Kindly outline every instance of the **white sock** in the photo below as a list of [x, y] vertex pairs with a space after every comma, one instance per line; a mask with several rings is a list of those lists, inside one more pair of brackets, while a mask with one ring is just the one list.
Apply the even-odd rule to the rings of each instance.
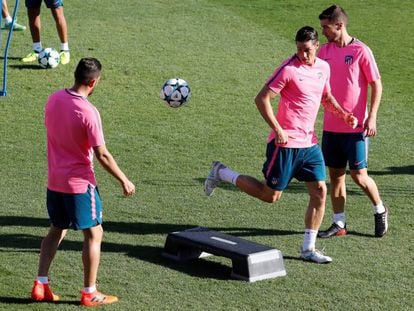
[[44, 284], [48, 284], [49, 282], [49, 280], [47, 276], [37, 276], [36, 280], [41, 283]]
[[66, 43], [61, 43], [60, 50], [61, 51], [69, 51], [69, 49], [68, 42], [64, 42]]
[[83, 292], [88, 293], [92, 293], [96, 291], [96, 285], [94, 285], [90, 287], [85, 287], [83, 290]]
[[385, 208], [382, 201], [380, 201], [380, 203], [376, 205], [372, 205], [374, 214], [380, 214], [385, 212]]
[[8, 25], [12, 23], [12, 19], [11, 16], [8, 16], [4, 18], [5, 20], [5, 24]]
[[222, 180], [233, 184], [236, 185], [236, 181], [240, 174], [226, 167], [227, 168], [220, 169], [218, 172], [220, 179]]
[[317, 234], [318, 231], [316, 230], [309, 229], [305, 229], [305, 232], [304, 237], [302, 250], [305, 251], [315, 250], [315, 246]]
[[42, 43], [40, 42], [34, 42], [33, 45], [33, 50], [37, 52], [38, 52], [42, 51], [43, 47], [42, 49]]
[[345, 213], [338, 213], [333, 215], [333, 222], [339, 226], [340, 228], [344, 228], [346, 223], [346, 218]]

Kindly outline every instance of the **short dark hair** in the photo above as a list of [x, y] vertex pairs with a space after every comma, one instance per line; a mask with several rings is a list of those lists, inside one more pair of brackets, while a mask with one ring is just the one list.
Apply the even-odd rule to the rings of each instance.
[[305, 42], [310, 41], [310, 40], [315, 42], [318, 41], [318, 33], [313, 27], [307, 26], [305, 26], [300, 29], [297, 32], [295, 39], [296, 42]]
[[102, 65], [101, 64], [96, 58], [92, 58], [91, 57], [87, 58], [82, 58], [79, 62], [77, 66], [74, 74], [75, 80], [76, 83], [84, 85], [88, 85], [91, 80], [99, 78], [101, 74]]
[[322, 20], [326, 19], [330, 22], [336, 22], [340, 21], [344, 22], [346, 26], [348, 21], [348, 16], [344, 9], [341, 6], [337, 5], [333, 5], [326, 9], [319, 15], [319, 19]]

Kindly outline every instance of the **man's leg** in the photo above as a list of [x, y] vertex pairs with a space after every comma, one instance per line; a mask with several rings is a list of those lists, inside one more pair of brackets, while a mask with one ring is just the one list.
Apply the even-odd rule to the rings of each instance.
[[375, 223], [375, 236], [380, 237], [384, 236], [387, 232], [388, 228], [388, 211], [383, 204], [379, 193], [378, 188], [374, 180], [368, 175], [367, 168], [362, 169], [351, 169], [351, 176], [354, 181], [364, 192], [368, 197], [372, 203]]
[[81, 305], [90, 306], [95, 306], [114, 303], [119, 299], [114, 296], [105, 295], [97, 291], [96, 284], [97, 275], [100, 261], [101, 245], [103, 234], [103, 230], [101, 224], [88, 229], [83, 229], [84, 239], [82, 257], [84, 272], [84, 288], [82, 292]]
[[39, 263], [38, 272], [38, 276], [48, 276], [49, 269], [52, 262], [54, 258], [58, 248], [61, 242], [64, 238], [66, 234], [67, 230], [58, 228], [52, 225], [51, 225], [48, 233], [42, 241], [41, 246]]
[[38, 8], [28, 8], [27, 11], [29, 21], [29, 25], [31, 34], [32, 40], [33, 43], [41, 41], [40, 36], [41, 26], [40, 11], [40, 7]]
[[99, 266], [100, 260], [101, 245], [103, 234], [103, 230], [101, 225], [97, 226], [83, 230], [84, 238], [82, 257], [83, 264], [84, 270], [84, 287], [91, 287], [96, 285], [97, 274]]
[[382, 202], [381, 201], [378, 189], [376, 184], [374, 180], [368, 175], [367, 170], [365, 167], [364, 169], [360, 169], [356, 170], [351, 169], [350, 173], [353, 180], [364, 192], [368, 197], [372, 203], [373, 205], [377, 205]]
[[55, 21], [56, 27], [61, 44], [62, 43], [67, 43], [68, 41], [67, 29], [67, 25], [63, 10], [63, 6], [61, 6], [57, 8], [52, 8], [51, 11]]
[[[7, 4], [6, 0], [2, 0], [2, 17], [4, 20], [4, 27], [1, 29], [10, 29], [11, 27], [12, 22], [12, 18], [9, 13]], [[26, 27], [22, 25], [19, 24], [15, 21], [13, 28], [13, 30], [18, 31], [22, 31], [26, 29]]]
[[341, 236], [347, 234], [346, 225], [345, 207], [346, 199], [346, 168], [335, 168], [329, 167], [330, 183], [330, 194], [333, 211], [333, 223], [327, 230], [318, 232], [318, 237], [323, 238], [328, 238], [332, 236]]
[[237, 172], [230, 169], [220, 162], [216, 161], [217, 162], [213, 162], [212, 168], [206, 180], [205, 179], [204, 190], [207, 196], [211, 196], [216, 188], [220, 182], [225, 181], [223, 182], [231, 183], [247, 194], [268, 203], [273, 203], [277, 201], [281, 198], [282, 191], [275, 190], [269, 187], [265, 184], [259, 181], [255, 178], [250, 176], [245, 175], [241, 175]]
[[308, 189], [310, 198], [307, 210], [305, 214], [305, 225], [306, 229], [310, 229], [313, 230], [318, 231], [322, 222], [324, 216], [326, 200], [327, 190], [325, 182], [321, 181], [317, 181], [313, 182], [305, 182]]
[[61, 44], [60, 49], [60, 63], [64, 65], [68, 64], [70, 61], [70, 57], [69, 46], [68, 41], [67, 26], [66, 20], [64, 15], [63, 6], [61, 6], [57, 8], [52, 8], [51, 11], [55, 21], [56, 27]]
[[27, 8], [29, 23], [30, 30], [33, 44], [32, 45], [32, 49], [33, 51], [28, 54], [23, 58], [22, 57], [22, 62], [33, 62], [37, 61], [39, 53], [41, 52], [42, 48], [42, 46], [40, 36], [41, 25], [40, 12], [40, 7], [38, 8]]
[[279, 201], [282, 195], [282, 191], [275, 190], [269, 187], [265, 184], [250, 176], [244, 175], [240, 175], [236, 180], [236, 186], [241, 190], [249, 195], [268, 203], [273, 203]]
[[346, 176], [346, 172], [345, 168], [329, 168], [330, 182], [330, 194], [333, 211], [336, 214], [340, 213], [344, 213], [346, 200], [346, 181], [345, 183]]
[[60, 297], [53, 293], [49, 287], [49, 283], [48, 276], [50, 267], [53, 260], [56, 254], [58, 248], [61, 242], [65, 236], [67, 231], [66, 229], [61, 229], [51, 225], [48, 233], [42, 241], [41, 246], [37, 279], [36, 280], [32, 289], [32, 299], [39, 301], [58, 301]]
[[305, 215], [305, 229], [304, 240], [301, 252], [301, 258], [304, 260], [319, 263], [328, 263], [332, 261], [332, 257], [326, 256], [315, 248], [317, 234], [324, 215], [327, 191], [325, 181], [316, 181], [314, 182], [306, 182], [310, 197], [308, 206]]

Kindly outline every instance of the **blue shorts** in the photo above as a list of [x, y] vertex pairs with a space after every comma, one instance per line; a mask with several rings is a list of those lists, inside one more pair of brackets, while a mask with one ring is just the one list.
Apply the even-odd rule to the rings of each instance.
[[102, 205], [98, 190], [95, 186], [90, 185], [85, 193], [77, 194], [70, 194], [58, 192], [47, 189], [47, 208], [51, 224], [61, 229], [67, 229], [71, 227], [76, 230], [80, 230], [90, 228], [102, 224]]
[[368, 164], [368, 139], [365, 135], [365, 133], [337, 133], [324, 131], [322, 141], [322, 149], [326, 165], [332, 168], [345, 168], [349, 162], [349, 168], [355, 170], [367, 168]]
[[55, 9], [60, 7], [63, 6], [63, 0], [25, 0], [25, 2], [26, 8], [30, 8], [32, 9], [41, 7], [42, 1], [44, 1], [47, 7], [47, 8], [51, 8]]
[[286, 189], [293, 177], [300, 181], [310, 182], [315, 181], [325, 181], [326, 177], [325, 170], [325, 165], [320, 147], [317, 145], [307, 148], [287, 148], [276, 146], [274, 140], [273, 140], [267, 144], [266, 157], [266, 161], [263, 166], [263, 173], [266, 179], [267, 186], [275, 190], [281, 191]]

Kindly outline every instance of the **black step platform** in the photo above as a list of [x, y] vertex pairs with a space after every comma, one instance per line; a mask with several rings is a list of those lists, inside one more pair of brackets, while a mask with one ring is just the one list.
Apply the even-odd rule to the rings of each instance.
[[169, 233], [166, 240], [164, 248], [163, 256], [179, 261], [186, 261], [207, 256], [211, 254], [232, 259], [232, 277], [251, 282], [287, 275], [284, 267], [282, 253], [278, 250], [250, 241], [203, 227], [197, 227], [182, 231]]

